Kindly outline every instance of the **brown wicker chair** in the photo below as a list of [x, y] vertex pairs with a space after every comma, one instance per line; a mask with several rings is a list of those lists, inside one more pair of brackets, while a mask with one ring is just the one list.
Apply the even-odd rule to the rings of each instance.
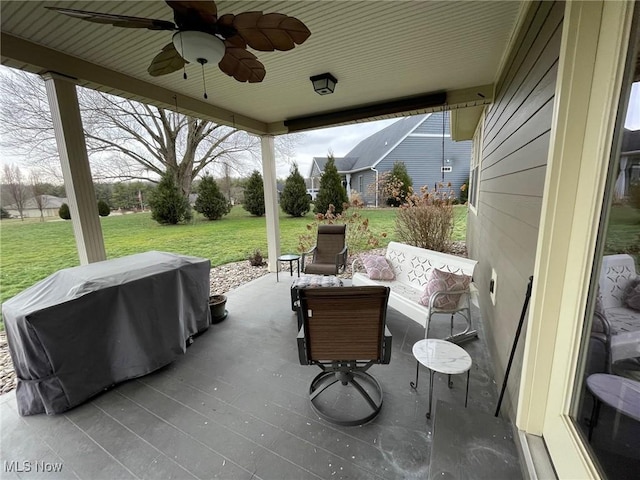
[[[346, 225], [319, 225], [318, 229], [316, 245], [310, 250], [302, 254], [301, 267], [302, 271], [307, 274], [332, 275], [336, 275], [342, 272], [346, 267], [348, 253], [348, 249], [346, 243]], [[311, 261], [306, 260], [311, 256]]]
[[[389, 364], [391, 354], [391, 334], [386, 326], [386, 310], [390, 288], [381, 286], [362, 286], [358, 287], [336, 287], [299, 289], [300, 307], [298, 311], [302, 326], [297, 337], [299, 358], [301, 365], [317, 365], [323, 371], [312, 380], [309, 391], [312, 409], [320, 416], [328, 421], [342, 425], [360, 425], [373, 419], [379, 412], [382, 406], [382, 387], [367, 371], [373, 364]], [[344, 387], [328, 389], [339, 382]]]

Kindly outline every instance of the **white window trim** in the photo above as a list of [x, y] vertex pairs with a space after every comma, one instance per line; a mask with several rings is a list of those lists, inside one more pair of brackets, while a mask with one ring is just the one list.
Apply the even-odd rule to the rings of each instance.
[[[478, 215], [480, 184], [482, 160], [482, 148], [484, 141], [484, 132], [485, 112], [484, 109], [475, 131], [472, 143], [471, 161], [468, 190], [468, 203], [469, 209], [474, 215]], [[474, 196], [475, 206], [471, 202], [471, 196], [473, 185], [475, 183]], [[473, 176], [473, 172], [477, 167], [477, 171], [475, 177]]]
[[542, 435], [559, 478], [600, 478], [597, 468], [571, 418], [571, 406], [578, 366], [584, 318], [607, 171], [619, 99], [633, 9], [633, 2], [566, 2], [552, 131], [534, 273], [534, 285], [525, 347], [516, 425], [529, 434]]

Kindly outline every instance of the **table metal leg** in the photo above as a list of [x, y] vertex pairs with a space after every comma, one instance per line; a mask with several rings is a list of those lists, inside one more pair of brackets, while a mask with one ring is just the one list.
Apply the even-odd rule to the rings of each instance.
[[280, 265], [280, 261], [277, 261], [276, 264], [276, 270], [277, 282], [279, 282], [279, 275]]
[[429, 399], [429, 408], [427, 413], [426, 416], [427, 419], [430, 419], [431, 415], [432, 403], [433, 392], [434, 380], [434, 371], [430, 369], [429, 371], [430, 373], [430, 378]]
[[300, 277], [300, 260], [298, 259], [296, 260], [297, 266], [297, 276]]
[[467, 370], [467, 383], [466, 387], [465, 404], [465, 408], [467, 408], [468, 398], [469, 386], [469, 382], [470, 370]]
[[420, 365], [418, 361], [416, 361], [416, 379], [414, 384], [414, 382], [410, 382], [410, 386], [414, 389], [417, 389], [418, 383], [419, 365]]
[[290, 275], [292, 278], [293, 274], [293, 261], [291, 260], [289, 261], [290, 265]]
[[600, 407], [600, 402], [598, 398], [594, 394], [594, 402], [592, 410], [591, 418], [589, 422], [588, 442], [590, 442], [592, 438], [592, 434], [598, 420]]

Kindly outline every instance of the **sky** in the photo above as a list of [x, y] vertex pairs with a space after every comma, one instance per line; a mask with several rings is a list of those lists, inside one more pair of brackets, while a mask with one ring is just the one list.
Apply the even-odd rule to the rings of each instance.
[[[326, 157], [330, 151], [336, 157], [343, 157], [359, 143], [366, 138], [398, 120], [399, 119], [392, 119], [328, 128], [301, 133], [301, 140], [296, 148], [295, 160], [298, 165], [300, 173], [305, 177], [309, 176], [312, 157]], [[289, 166], [278, 166], [278, 177], [286, 177], [289, 172]]]

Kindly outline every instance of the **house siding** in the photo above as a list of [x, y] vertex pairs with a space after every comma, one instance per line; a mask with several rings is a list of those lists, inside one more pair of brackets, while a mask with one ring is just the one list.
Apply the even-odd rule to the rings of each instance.
[[[402, 144], [397, 147], [382, 161], [378, 165], [377, 169], [382, 172], [391, 170], [395, 162], [403, 162], [412, 178], [414, 188], [416, 192], [420, 187], [425, 186], [432, 188], [443, 179], [441, 171], [442, 163], [442, 152], [441, 139], [413, 137], [409, 136]], [[444, 174], [444, 184], [451, 182], [451, 187], [456, 197], [460, 196], [460, 188], [469, 176], [470, 142], [463, 142], [467, 145], [455, 145], [445, 138], [445, 158], [452, 161], [444, 164], [452, 167], [452, 171]]]
[[[479, 302], [486, 331], [485, 335], [496, 367], [495, 380], [501, 385], [521, 310], [527, 284], [534, 267], [552, 121], [555, 87], [562, 29], [564, 6], [562, 2], [540, 2], [532, 5], [519, 35], [518, 48], [511, 53], [497, 84], [495, 101], [486, 112], [483, 128], [483, 139], [478, 196], [477, 215], [470, 212], [468, 217], [467, 244], [470, 258], [483, 259], [477, 265], [474, 278], [480, 294]], [[523, 351], [524, 339], [520, 339], [509, 380], [504, 409], [513, 420], [517, 403]], [[493, 269], [497, 273], [495, 306], [491, 301], [488, 290]]]
[[[351, 179], [351, 189], [360, 193], [361, 198], [366, 206], [375, 206], [375, 190], [374, 186], [376, 181], [376, 172], [369, 169], [361, 171], [352, 174]], [[363, 189], [359, 189], [359, 176], [362, 176]]]
[[[452, 171], [442, 175], [441, 168], [443, 164], [442, 151], [442, 114], [432, 114], [387, 155], [376, 167], [380, 172], [391, 171], [395, 162], [404, 162], [412, 179], [414, 188], [417, 192], [421, 186], [426, 186], [431, 189], [444, 179], [445, 184], [451, 183], [451, 188], [456, 197], [460, 197], [460, 187], [469, 179], [469, 168], [471, 149], [471, 141], [457, 142], [450, 141], [449, 121], [445, 119], [445, 126], [444, 153], [445, 161], [444, 165], [452, 167]], [[421, 136], [425, 134], [437, 136]], [[450, 162], [446, 163], [447, 158]]]

